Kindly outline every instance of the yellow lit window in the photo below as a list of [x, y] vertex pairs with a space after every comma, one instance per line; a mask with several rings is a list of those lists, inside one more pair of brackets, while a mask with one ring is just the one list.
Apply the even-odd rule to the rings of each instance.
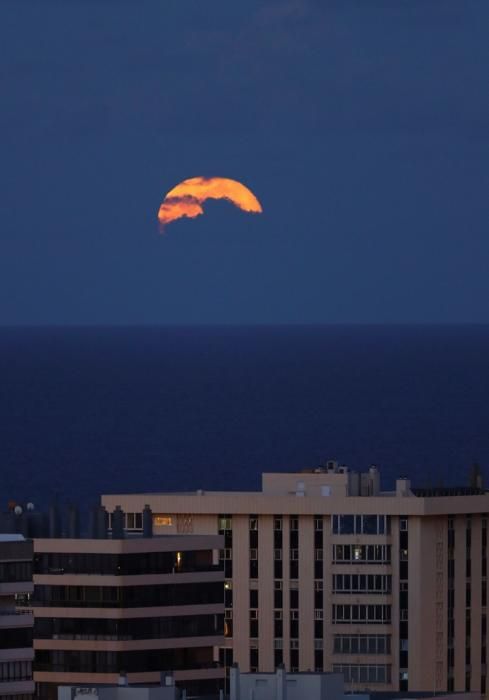
[[153, 525], [156, 526], [172, 526], [172, 517], [167, 515], [154, 515], [153, 518]]

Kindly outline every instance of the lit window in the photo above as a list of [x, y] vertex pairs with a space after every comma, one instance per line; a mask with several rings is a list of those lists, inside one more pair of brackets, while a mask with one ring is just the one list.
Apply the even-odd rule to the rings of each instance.
[[172, 517], [168, 515], [154, 515], [153, 518], [153, 525], [158, 527], [161, 526], [172, 526]]

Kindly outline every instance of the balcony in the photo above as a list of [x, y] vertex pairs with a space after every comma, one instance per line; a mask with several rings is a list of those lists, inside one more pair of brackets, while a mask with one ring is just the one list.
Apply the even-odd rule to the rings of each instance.
[[21, 679], [23, 680], [0, 681], [0, 696], [9, 695], [16, 695], [33, 694], [35, 689], [35, 684], [33, 680], [29, 679]]
[[0, 629], [9, 629], [21, 627], [28, 627], [33, 626], [34, 620], [32, 610], [15, 610], [1, 609], [0, 607]]
[[32, 593], [34, 589], [34, 585], [32, 581], [15, 581], [13, 582], [0, 582], [0, 596], [16, 595], [17, 594]]

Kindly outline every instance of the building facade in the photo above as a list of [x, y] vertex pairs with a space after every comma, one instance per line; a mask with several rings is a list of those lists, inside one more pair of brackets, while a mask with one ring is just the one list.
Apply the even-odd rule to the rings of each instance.
[[487, 527], [489, 495], [479, 488], [415, 490], [405, 478], [398, 479], [394, 492], [381, 492], [379, 472], [375, 467], [360, 475], [330, 461], [324, 467], [306, 472], [263, 475], [262, 492], [206, 492], [102, 496], [102, 502], [110, 513], [121, 502], [133, 525], [146, 502], [153, 509], [155, 532], [206, 534], [222, 534], [225, 543], [220, 553], [225, 572], [225, 644], [219, 653], [226, 668], [236, 661], [243, 671], [271, 672], [283, 662], [289, 672], [317, 671], [342, 672], [348, 689], [380, 691], [469, 691], [485, 693], [487, 684]]
[[215, 655], [215, 648], [223, 644], [223, 571], [218, 559], [223, 537], [210, 535], [138, 537], [123, 539], [34, 539], [34, 593], [24, 604], [34, 611], [35, 622], [34, 635], [36, 693], [41, 698], [57, 698], [57, 685], [93, 686], [116, 684], [122, 672], [130, 684], [159, 684], [163, 672], [172, 671], [176, 682], [191, 692], [218, 692], [224, 673]]
[[33, 614], [16, 608], [16, 596], [32, 594], [32, 542], [26, 540], [20, 535], [0, 535], [0, 700], [31, 700], [34, 688], [32, 665], [34, 655], [32, 642]]

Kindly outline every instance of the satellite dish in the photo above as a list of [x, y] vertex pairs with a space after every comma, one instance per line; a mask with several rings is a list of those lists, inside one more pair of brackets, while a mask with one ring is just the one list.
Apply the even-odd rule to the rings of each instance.
[[15, 506], [14, 511], [15, 515], [21, 515], [23, 511], [22, 507], [20, 505], [16, 505], [18, 506]]
[[28, 511], [33, 511], [35, 507], [33, 503], [32, 502], [28, 502], [30, 503], [27, 503], [26, 507]]

